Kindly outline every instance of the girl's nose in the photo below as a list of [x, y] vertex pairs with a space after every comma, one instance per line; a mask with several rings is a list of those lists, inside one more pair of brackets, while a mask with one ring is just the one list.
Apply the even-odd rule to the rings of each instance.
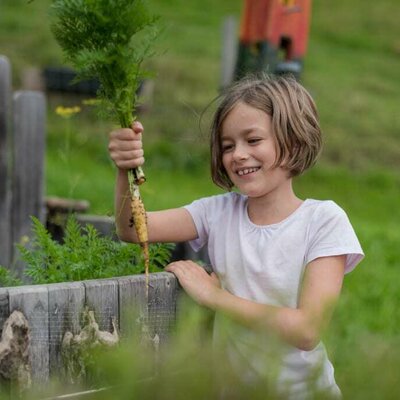
[[244, 147], [239, 145], [236, 145], [233, 154], [233, 159], [236, 161], [242, 161], [248, 159], [248, 153]]

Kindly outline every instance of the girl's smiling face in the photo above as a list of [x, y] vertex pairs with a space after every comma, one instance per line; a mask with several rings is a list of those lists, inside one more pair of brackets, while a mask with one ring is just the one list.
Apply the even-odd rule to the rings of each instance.
[[222, 125], [221, 139], [222, 155], [222, 163], [229, 177], [235, 186], [244, 194], [256, 198], [263, 197], [285, 185], [290, 179], [288, 175], [288, 171], [280, 167], [274, 167], [276, 156], [276, 148], [274, 136], [272, 131], [271, 118], [268, 114], [243, 102], [238, 102], [226, 117]]

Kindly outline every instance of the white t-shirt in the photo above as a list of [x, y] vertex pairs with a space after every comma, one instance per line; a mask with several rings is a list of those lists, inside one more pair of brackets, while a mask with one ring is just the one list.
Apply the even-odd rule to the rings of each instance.
[[[193, 218], [199, 237], [191, 242], [192, 247], [196, 252], [206, 244], [213, 269], [220, 279], [222, 287], [234, 295], [263, 304], [297, 308], [303, 275], [307, 264], [318, 257], [341, 255], [346, 255], [345, 273], [350, 272], [363, 257], [363, 251], [345, 212], [332, 201], [305, 200], [298, 209], [281, 222], [264, 226], [256, 225], [250, 221], [247, 210], [247, 197], [231, 191], [231, 193], [200, 199], [185, 207]], [[279, 390], [287, 390], [297, 399], [306, 393], [308, 382], [318, 369], [317, 388], [338, 391], [334, 378], [333, 368], [327, 357], [324, 346], [321, 342], [317, 347], [310, 351], [303, 351], [291, 346], [285, 347], [282, 364], [276, 377], [278, 382]], [[244, 374], [261, 376], [270, 375], [266, 362], [266, 353], [270, 353], [265, 337], [260, 341], [254, 332], [241, 327], [241, 333], [235, 332], [231, 346], [237, 356], [233, 357], [241, 367]], [[218, 337], [218, 315], [215, 328]]]

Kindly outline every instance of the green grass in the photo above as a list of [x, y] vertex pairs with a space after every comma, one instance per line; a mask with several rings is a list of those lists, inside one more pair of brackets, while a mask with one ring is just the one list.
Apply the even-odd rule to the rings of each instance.
[[[400, 40], [398, 34], [398, 0], [371, 2], [356, 0], [341, 0], [334, 2], [313, 2], [313, 16], [303, 82], [316, 99], [324, 132], [325, 148], [319, 164], [296, 182], [295, 186], [301, 197], [333, 199], [347, 211], [366, 253], [366, 258], [357, 269], [346, 277], [342, 296], [331, 328], [327, 335], [328, 349], [334, 361], [337, 379], [348, 399], [398, 398], [400, 388], [393, 371], [399, 371], [400, 282], [398, 278], [400, 232], [398, 228], [400, 217], [400, 179], [397, 171], [400, 166], [400, 115], [397, 110], [400, 102]], [[240, 16], [242, 1], [189, 0], [156, 0], [149, 3], [161, 17], [164, 29], [158, 43], [158, 54], [147, 65], [156, 72], [153, 101], [150, 110], [139, 115], [145, 127], [144, 140], [148, 181], [143, 187], [142, 192], [148, 210], [183, 205], [199, 197], [220, 192], [209, 179], [207, 140], [208, 112], [199, 129], [199, 117], [205, 107], [218, 93], [221, 43], [220, 32], [223, 17], [231, 14]], [[47, 191], [49, 195], [70, 196], [90, 200], [92, 213], [112, 214], [115, 170], [107, 156], [107, 134], [112, 126], [108, 123], [99, 121], [89, 109], [67, 122], [54, 114], [54, 108], [60, 104], [78, 104], [81, 99], [53, 95], [48, 97], [49, 109], [47, 151]], [[61, 54], [49, 31], [46, 16], [48, 0], [37, 0], [29, 4], [22, 0], [2, 0], [0, 7], [0, 53], [7, 55], [12, 61], [15, 88], [19, 88], [21, 71], [28, 66], [42, 67], [61, 63]], [[67, 129], [71, 129], [71, 145], [69, 153], [65, 153], [65, 137]]]

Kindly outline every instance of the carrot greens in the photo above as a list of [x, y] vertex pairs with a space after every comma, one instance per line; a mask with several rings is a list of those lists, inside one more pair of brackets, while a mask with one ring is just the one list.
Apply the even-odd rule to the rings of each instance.
[[[99, 101], [100, 111], [123, 128], [130, 128], [135, 119], [135, 112], [137, 104], [137, 93], [142, 81], [149, 73], [142, 68], [145, 59], [152, 55], [152, 45], [157, 34], [156, 17], [151, 15], [144, 0], [53, 0], [52, 5], [52, 20], [51, 29], [67, 60], [77, 72], [78, 79], [97, 79], [100, 85], [97, 97]], [[144, 206], [140, 196], [139, 185], [146, 181], [141, 167], [128, 172], [132, 214], [134, 223], [143, 252], [146, 268], [146, 275], [148, 281], [148, 253], [147, 224]]]

